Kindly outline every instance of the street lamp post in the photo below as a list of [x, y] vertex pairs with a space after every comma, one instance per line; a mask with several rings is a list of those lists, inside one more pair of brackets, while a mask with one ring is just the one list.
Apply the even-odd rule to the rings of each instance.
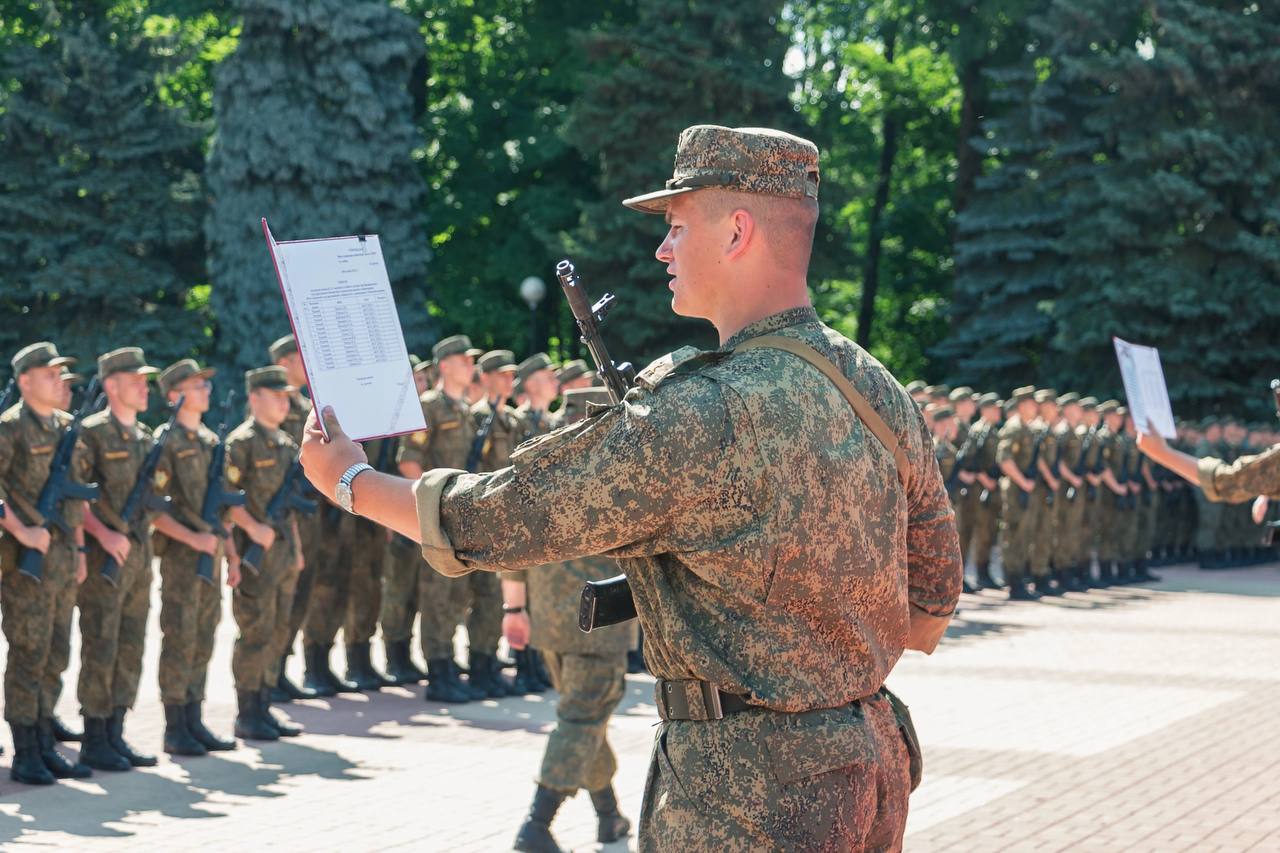
[[520, 283], [519, 294], [529, 307], [530, 311], [530, 329], [529, 352], [531, 354], [538, 352], [537, 308], [546, 295], [546, 286], [544, 281], [536, 276], [528, 276]]

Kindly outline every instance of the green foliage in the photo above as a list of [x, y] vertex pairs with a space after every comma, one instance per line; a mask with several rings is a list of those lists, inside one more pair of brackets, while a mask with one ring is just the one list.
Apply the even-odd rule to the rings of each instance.
[[421, 156], [421, 141], [412, 120], [409, 80], [422, 55], [422, 42], [410, 17], [378, 0], [318, 0], [303, 4], [280, 0], [243, 0], [238, 6], [243, 23], [237, 50], [216, 67], [213, 105], [219, 128], [209, 157], [207, 180], [213, 203], [207, 223], [218, 361], [242, 369], [265, 363], [267, 343], [288, 330], [275, 277], [261, 231], [260, 218], [267, 217], [278, 240], [372, 232], [380, 235], [408, 344], [420, 350], [435, 338], [435, 326], [426, 305], [425, 272], [429, 251], [422, 212], [426, 191], [413, 158]]
[[31, 3], [22, 16], [6, 19], [0, 111], [0, 278], [0, 352], [11, 353], [27, 343], [46, 338], [91, 364], [96, 355], [119, 346], [144, 345], [151, 359], [163, 363], [193, 352], [192, 319], [185, 312], [189, 288], [202, 274], [199, 225], [202, 205], [198, 178], [200, 130], [158, 99], [154, 79], [162, 66], [133, 18], [113, 16], [95, 4]]

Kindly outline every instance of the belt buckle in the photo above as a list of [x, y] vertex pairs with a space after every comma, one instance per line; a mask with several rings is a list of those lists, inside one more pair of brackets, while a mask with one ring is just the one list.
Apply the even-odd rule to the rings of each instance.
[[[661, 680], [657, 682], [660, 716], [665, 720], [716, 721], [724, 718], [719, 691], [714, 685], [706, 681], [694, 680], [675, 681]], [[690, 688], [695, 686], [701, 692], [701, 708], [695, 708], [695, 703], [690, 701]]]

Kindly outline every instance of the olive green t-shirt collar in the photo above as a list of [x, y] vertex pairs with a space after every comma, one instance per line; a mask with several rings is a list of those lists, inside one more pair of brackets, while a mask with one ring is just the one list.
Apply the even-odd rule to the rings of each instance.
[[749, 324], [730, 338], [720, 349], [725, 352], [733, 349], [747, 340], [776, 332], [788, 327], [818, 322], [817, 311], [811, 306], [805, 306], [785, 310]]

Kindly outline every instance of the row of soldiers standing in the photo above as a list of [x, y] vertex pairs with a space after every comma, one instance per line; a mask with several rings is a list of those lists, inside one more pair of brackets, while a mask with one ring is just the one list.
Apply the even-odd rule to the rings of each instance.
[[[962, 551], [976, 575], [964, 583], [967, 592], [1008, 586], [1010, 599], [1027, 600], [1119, 584], [1156, 580], [1149, 567], [1196, 559], [1206, 568], [1250, 564], [1272, 555], [1244, 505], [1212, 504], [1182, 479], [1148, 459], [1136, 448], [1136, 429], [1128, 410], [1118, 401], [1031, 387], [1016, 388], [1006, 402], [993, 393], [979, 394], [966, 387], [952, 389], [915, 382], [907, 387], [923, 409], [934, 433], [937, 457], [954, 506]], [[1230, 460], [1249, 451], [1250, 444], [1265, 446], [1275, 437], [1259, 424], [1252, 432], [1230, 421], [1231, 446], [1216, 444], [1221, 427], [1213, 419], [1198, 426], [1180, 423], [1178, 445]], [[991, 570], [998, 543], [1004, 583], [996, 583]]]

